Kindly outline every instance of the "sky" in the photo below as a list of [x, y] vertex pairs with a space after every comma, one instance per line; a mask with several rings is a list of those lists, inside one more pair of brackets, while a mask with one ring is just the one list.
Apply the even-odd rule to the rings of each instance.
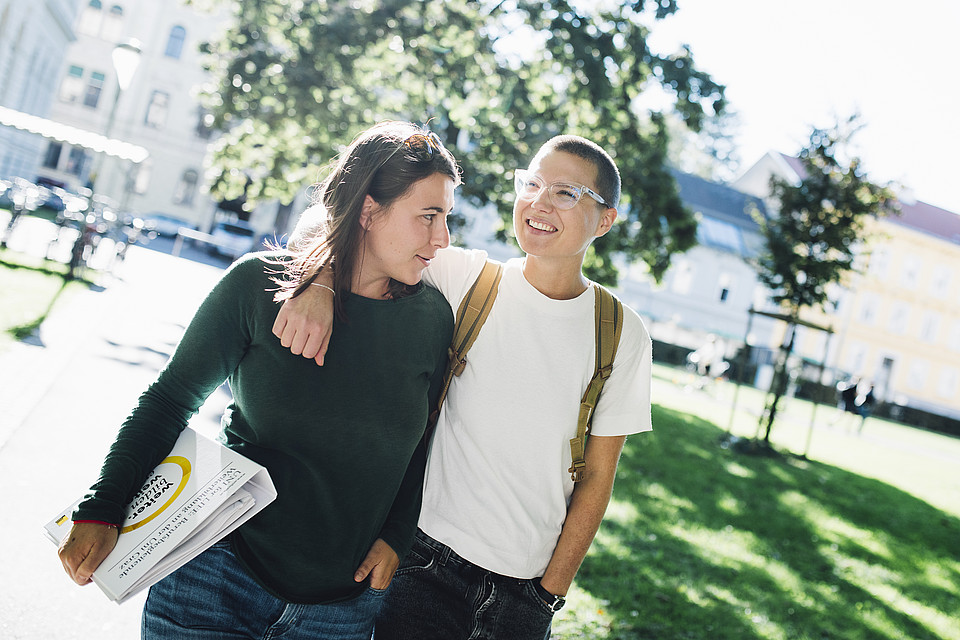
[[651, 49], [663, 53], [674, 51], [681, 42], [690, 45], [696, 66], [725, 86], [729, 107], [738, 114], [739, 125], [734, 133], [743, 170], [770, 150], [794, 155], [807, 142], [811, 126], [826, 128], [858, 111], [865, 127], [853, 138], [854, 150], [872, 182], [895, 182], [907, 187], [915, 198], [960, 214], [960, 36], [960, 1], [954, 0], [717, 0], [678, 0], [678, 13], [651, 25]]

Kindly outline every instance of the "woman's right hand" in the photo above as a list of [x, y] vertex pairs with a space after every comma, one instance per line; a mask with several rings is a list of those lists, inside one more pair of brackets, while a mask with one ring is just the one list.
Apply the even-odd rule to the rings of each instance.
[[[280, 339], [282, 346], [290, 349], [293, 354], [314, 359], [318, 365], [322, 366], [332, 332], [333, 318], [333, 294], [327, 288], [310, 286], [298, 296], [284, 301], [273, 326], [272, 333]], [[325, 274], [321, 273], [317, 279], [318, 283]]]
[[88, 522], [73, 523], [70, 533], [62, 541], [58, 550], [58, 554], [66, 572], [78, 585], [86, 585], [92, 581], [92, 574], [116, 545], [119, 534], [117, 527], [104, 524]]

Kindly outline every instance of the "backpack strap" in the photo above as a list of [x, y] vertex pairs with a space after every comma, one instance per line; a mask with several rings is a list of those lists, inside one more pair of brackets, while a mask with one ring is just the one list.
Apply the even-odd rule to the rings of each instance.
[[443, 385], [434, 410], [430, 416], [429, 425], [435, 425], [441, 408], [453, 376], [461, 375], [466, 363], [466, 354], [476, 339], [480, 329], [490, 312], [496, 297], [503, 268], [501, 263], [487, 260], [479, 275], [461, 302], [456, 315], [453, 340], [448, 350], [448, 362], [445, 371]]
[[584, 455], [586, 440], [592, 424], [593, 413], [606, 380], [611, 373], [623, 326], [623, 314], [622, 303], [611, 293], [603, 287], [595, 283], [595, 301], [596, 357], [595, 372], [581, 400], [576, 437], [570, 440], [572, 464], [568, 470], [574, 482], [579, 482], [582, 478], [585, 466]]

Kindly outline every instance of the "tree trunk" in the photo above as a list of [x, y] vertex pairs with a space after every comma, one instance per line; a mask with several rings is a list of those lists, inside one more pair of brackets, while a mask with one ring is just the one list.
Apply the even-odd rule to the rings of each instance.
[[780, 400], [788, 388], [789, 377], [788, 365], [790, 356], [792, 352], [797, 325], [790, 323], [787, 328], [787, 334], [781, 348], [781, 354], [771, 383], [770, 392], [773, 396], [761, 420], [766, 419], [766, 428], [763, 442], [768, 445], [771, 431], [777, 413]]

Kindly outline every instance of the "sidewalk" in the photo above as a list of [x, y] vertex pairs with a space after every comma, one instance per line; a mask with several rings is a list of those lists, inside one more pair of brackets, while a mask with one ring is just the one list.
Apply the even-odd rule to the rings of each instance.
[[[142, 247], [130, 247], [126, 259], [101, 291], [84, 291], [55, 308], [34, 338], [0, 352], [0, 486], [4, 487], [4, 517], [0, 526], [0, 547], [6, 551], [3, 582], [0, 586], [0, 637], [5, 639], [44, 640], [51, 638], [126, 640], [139, 637], [139, 619], [144, 595], [119, 606], [108, 601], [95, 586], [79, 587], [68, 580], [57, 558], [53, 544], [42, 535], [42, 526], [54, 512], [80, 495], [96, 478], [99, 466], [122, 420], [166, 361], [202, 298], [222, 273], [222, 269], [174, 257]], [[228, 396], [223, 390], [210, 399], [191, 424], [200, 431], [213, 436]]]

